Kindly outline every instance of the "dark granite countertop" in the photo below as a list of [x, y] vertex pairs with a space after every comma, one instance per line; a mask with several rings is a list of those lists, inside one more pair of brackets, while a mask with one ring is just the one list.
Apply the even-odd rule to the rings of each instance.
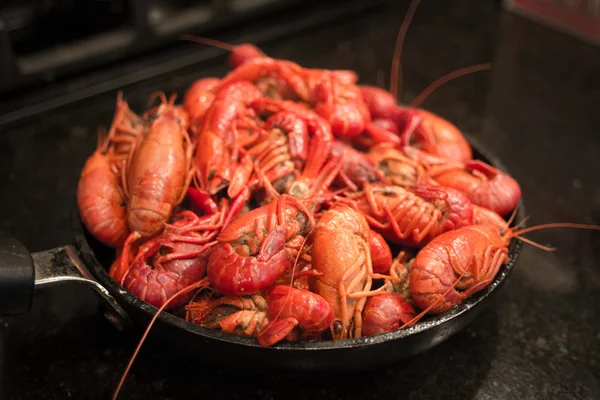
[[[600, 233], [565, 229], [534, 232], [528, 237], [559, 249], [552, 253], [526, 246], [515, 270], [485, 312], [466, 329], [426, 353], [384, 369], [352, 376], [297, 379], [253, 375], [253, 365], [248, 365], [246, 374], [211, 368], [203, 360], [183, 361], [150, 344], [142, 349], [123, 390], [122, 399], [189, 399], [194, 398], [313, 399], [370, 398], [454, 399], [600, 399]], [[531, 224], [560, 221], [600, 223], [600, 112], [600, 49], [502, 11], [500, 1], [453, 1], [423, 2], [408, 33], [403, 60], [404, 78], [403, 101], [412, 99], [433, 80], [456, 68], [492, 61], [493, 70], [457, 79], [435, 92], [423, 106], [451, 120], [500, 158], [520, 183]], [[32, 313], [24, 317], [5, 319], [0, 326], [5, 337], [1, 399], [97, 399], [110, 397], [139, 337], [118, 332], [101, 317], [96, 296], [80, 288], [37, 293]], [[95, 145], [96, 127], [109, 124], [114, 108], [114, 93], [39, 116], [0, 133], [0, 167], [4, 177], [1, 188], [0, 233], [16, 236], [34, 252], [72, 242], [70, 214], [80, 167]], [[379, 9], [263, 45], [264, 50], [275, 57], [288, 58], [306, 66], [356, 69], [364, 83], [387, 85], [394, 39], [407, 7], [406, 2], [399, 5]], [[127, 88], [126, 97], [138, 109], [153, 90], [180, 91], [200, 75], [225, 73], [223, 59], [188, 73], [155, 80]]]

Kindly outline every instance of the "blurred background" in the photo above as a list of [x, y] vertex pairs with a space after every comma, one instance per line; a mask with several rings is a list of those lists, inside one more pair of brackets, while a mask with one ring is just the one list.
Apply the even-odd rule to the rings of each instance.
[[[80, 169], [95, 147], [97, 128], [110, 125], [119, 89], [134, 111], [146, 109], [149, 96], [157, 90], [183, 95], [191, 83], [204, 76], [223, 76], [229, 69], [224, 50], [180, 40], [181, 33], [194, 34], [235, 44], [246, 42], [257, 44], [266, 54], [316, 68], [355, 70], [363, 83], [388, 88], [395, 39], [410, 2], [406, 0], [146, 0], [9, 0], [0, 3], [0, 201], [0, 234], [16, 237], [33, 252], [72, 243], [71, 221]], [[423, 0], [416, 12], [403, 48], [401, 102], [410, 102], [428, 85], [446, 73], [471, 65], [492, 62], [492, 70], [461, 77], [436, 90], [421, 106], [455, 123], [468, 137], [502, 160], [521, 185], [530, 224], [560, 221], [600, 223], [600, 185], [597, 173], [600, 166], [600, 48], [600, 0]], [[600, 305], [591, 300], [600, 296], [600, 237], [594, 232], [566, 230], [532, 233], [532, 239], [559, 248], [554, 254], [526, 247], [512, 276], [495, 298], [495, 304], [464, 331], [417, 358], [356, 377], [289, 381], [272, 376], [240, 375], [174, 357], [149, 343], [144, 347], [124, 387], [123, 399], [212, 397], [270, 399], [351, 398], [488, 399], [505, 398], [600, 399]], [[0, 320], [0, 399], [105, 399], [114, 389], [139, 337], [114, 330], [102, 317], [97, 298], [84, 289], [37, 292], [33, 310], [25, 317]]]
[[[44, 95], [36, 93], [36, 103], [51, 100], [55, 105], [107, 91], [194, 65], [223, 53], [206, 47], [183, 42], [179, 37], [183, 34], [199, 34], [234, 42], [244, 41], [258, 43], [279, 37], [381, 4], [382, 0], [317, 1], [307, 0], [149, 0], [145, 1], [113, 0], [78, 1], [74, 0], [46, 0], [42, 1], [6, 1], [0, 7], [0, 50], [3, 58], [0, 67], [0, 94], [20, 96], [23, 92], [45, 90]], [[32, 102], [31, 95], [21, 102], [12, 98], [10, 104], [1, 106], [13, 112], [0, 121], [12, 119], [28, 113]]]
[[[241, 42], [262, 43], [376, 7], [398, 3], [390, 0], [322, 0], [146, 0], [142, 1], [126, 0], [6, 0], [0, 6], [0, 114], [0, 123], [12, 121], [41, 111], [156, 77], [168, 72], [176, 73], [188, 67], [222, 55], [222, 51], [184, 42], [180, 39], [182, 34], [198, 34], [234, 43]], [[594, 44], [600, 43], [600, 0], [487, 0], [493, 7], [502, 8]], [[442, 10], [468, 10], [468, 2], [458, 8], [445, 5], [423, 5], [423, 7], [438, 7]], [[402, 16], [396, 15], [399, 24]]]

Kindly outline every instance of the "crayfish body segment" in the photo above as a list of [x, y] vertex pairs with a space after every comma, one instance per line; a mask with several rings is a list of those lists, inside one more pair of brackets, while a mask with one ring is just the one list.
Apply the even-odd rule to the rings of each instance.
[[127, 224], [127, 213], [126, 204], [120, 186], [120, 181], [114, 160], [110, 154], [103, 154], [101, 145], [87, 160], [81, 172], [77, 190], [77, 200], [82, 221], [88, 230], [101, 242], [112, 247], [121, 247], [129, 234], [129, 228]]
[[217, 238], [218, 243], [212, 251], [208, 264], [208, 277], [213, 287], [220, 292], [229, 295], [246, 295], [258, 293], [272, 286], [279, 276], [290, 268], [310, 226], [315, 221], [309, 211], [299, 202], [290, 196], [283, 195], [277, 199], [267, 205], [250, 211], [234, 220]]
[[521, 190], [519, 184], [511, 177], [507, 174], [487, 164], [477, 160], [478, 161], [470, 161], [463, 165], [442, 165], [432, 169], [431, 176], [439, 184], [459, 190], [466, 194], [474, 204], [495, 212], [501, 215], [507, 215], [516, 207], [521, 195]]
[[324, 298], [311, 291], [298, 289], [288, 286], [276, 286], [270, 292], [267, 300], [269, 304], [267, 314], [269, 321], [258, 334], [259, 345], [267, 347], [285, 339], [289, 341], [312, 340], [320, 338], [321, 334], [330, 327], [333, 321], [333, 314], [331, 306]]
[[487, 286], [493, 279], [501, 265], [508, 260], [508, 241], [502, 237], [495, 227], [483, 225], [470, 225], [442, 234], [434, 239], [419, 251], [410, 270], [410, 289], [411, 297], [421, 309], [429, 309], [430, 314], [440, 313], [460, 303], [466, 298]]
[[400, 325], [409, 322], [416, 314], [413, 306], [400, 295], [393, 293], [383, 293], [369, 298], [366, 303], [364, 312], [363, 323], [363, 334], [366, 336], [371, 336], [382, 333], [390, 332], [399, 329]]
[[370, 229], [365, 219], [359, 212], [347, 206], [340, 205], [333, 207], [324, 213], [313, 232], [313, 252], [312, 256], [313, 268], [321, 274], [316, 277], [315, 292], [324, 298], [332, 306], [334, 318], [331, 331], [334, 339], [342, 339], [362, 336], [362, 313], [367, 297], [354, 298], [362, 292], [370, 291], [373, 271], [368, 241]]
[[409, 190], [393, 185], [366, 185], [363, 191], [351, 195], [349, 203], [356, 207], [367, 219], [372, 229], [379, 233], [389, 241], [411, 247], [421, 247], [441, 233], [463, 226], [472, 224], [473, 214], [473, 206], [469, 199], [462, 193], [453, 189], [432, 185], [419, 185]]
[[[167, 300], [189, 285], [198, 282], [205, 277], [209, 251], [214, 243], [220, 217], [220, 214], [204, 217], [199, 217], [193, 213], [184, 211], [176, 216], [177, 220], [165, 228], [161, 234], [138, 245], [137, 241], [142, 237], [136, 231], [128, 238], [119, 257], [110, 270], [111, 277], [120, 283], [129, 291], [142, 300], [157, 307], [163, 306]], [[191, 298], [191, 293], [180, 295], [169, 303], [169, 308], [174, 308], [184, 304]]]
[[128, 198], [128, 223], [131, 230], [138, 233], [143, 237], [149, 237], [159, 234], [169, 220], [175, 207], [182, 201], [190, 182], [191, 176], [191, 171], [192, 144], [185, 127], [186, 116], [177, 108], [164, 100], [152, 116], [146, 133], [138, 138], [125, 172], [125, 192]]

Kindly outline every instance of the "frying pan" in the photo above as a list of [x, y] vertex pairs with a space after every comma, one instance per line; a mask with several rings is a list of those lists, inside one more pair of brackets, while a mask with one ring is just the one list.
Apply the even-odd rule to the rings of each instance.
[[[152, 330], [153, 337], [164, 343], [166, 349], [185, 355], [191, 355], [197, 359], [231, 368], [253, 366], [253, 370], [298, 373], [333, 371], [348, 373], [378, 368], [425, 351], [442, 342], [469, 324], [486, 306], [513, 269], [521, 248], [521, 243], [514, 238], [509, 247], [509, 262], [502, 266], [491, 284], [459, 305], [439, 315], [427, 317], [412, 327], [375, 336], [337, 341], [282, 343], [268, 348], [260, 347], [255, 339], [237, 336], [198, 326], [165, 312], [159, 316]], [[128, 292], [110, 278], [107, 272], [114, 257], [114, 251], [95, 240], [84, 228], [75, 205], [73, 218], [74, 244], [32, 254], [14, 238], [0, 239], [0, 315], [16, 315], [28, 312], [31, 306], [34, 290], [42, 287], [69, 283], [86, 285], [97, 292], [104, 300], [107, 318], [119, 329], [144, 329], [158, 310]], [[474, 156], [508, 173], [502, 163], [468, 138], [474, 152]], [[514, 224], [521, 222], [526, 212], [520, 200]]]

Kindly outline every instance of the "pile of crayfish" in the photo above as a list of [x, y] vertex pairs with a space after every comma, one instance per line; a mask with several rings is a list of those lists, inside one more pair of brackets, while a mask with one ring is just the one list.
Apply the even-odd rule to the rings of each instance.
[[175, 97], [159, 93], [160, 102], [139, 114], [132, 110], [119, 92], [111, 128], [99, 134], [97, 149], [88, 159], [82, 171], [77, 192], [80, 215], [88, 231], [102, 243], [117, 250], [109, 276], [138, 298], [204, 327], [256, 338], [263, 347], [286, 341], [343, 339], [374, 335], [414, 325], [423, 315], [443, 313], [487, 286], [507, 260], [510, 241], [522, 232], [510, 227], [510, 217], [522, 194], [515, 179], [481, 160], [474, 160], [471, 146], [454, 124], [422, 108], [399, 105], [394, 94], [376, 87], [357, 84], [359, 78], [352, 71], [314, 69], [267, 56], [255, 46], [246, 44], [231, 48], [231, 71], [222, 78], [202, 78], [189, 87], [179, 105]]

